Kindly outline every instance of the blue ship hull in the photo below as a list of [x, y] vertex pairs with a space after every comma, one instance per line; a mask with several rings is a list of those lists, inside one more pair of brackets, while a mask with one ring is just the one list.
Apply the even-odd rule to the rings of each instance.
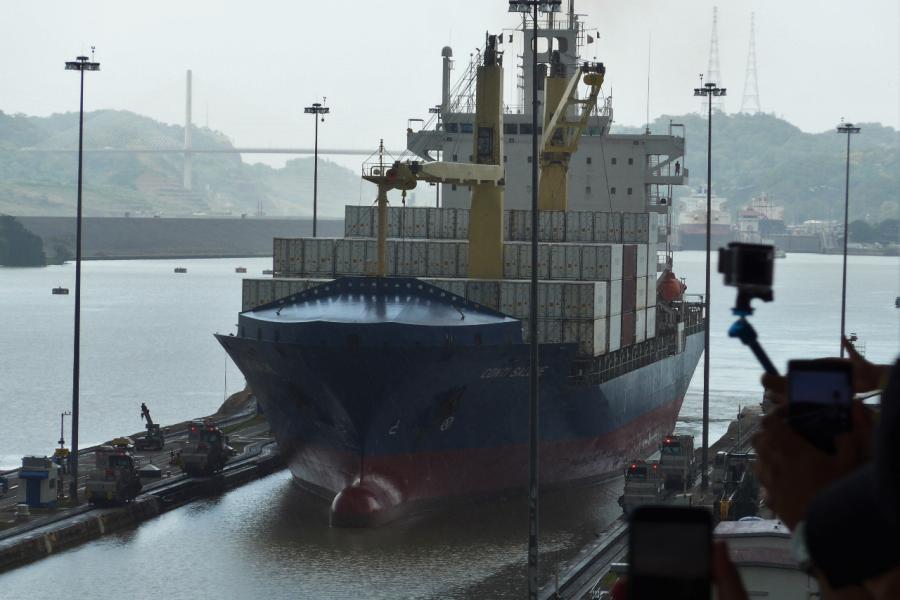
[[[258, 397], [281, 450], [298, 482], [332, 500], [332, 520], [338, 525], [368, 525], [389, 520], [421, 507], [465, 496], [491, 494], [524, 487], [527, 480], [528, 384], [529, 347], [521, 342], [509, 344], [436, 346], [416, 343], [414, 329], [408, 329], [408, 343], [347, 347], [299, 342], [258, 331], [255, 339], [249, 336], [217, 336]], [[574, 377], [575, 345], [541, 345], [541, 479], [544, 484], [559, 485], [600, 479], [620, 470], [626, 460], [651, 454], [663, 436], [671, 432], [704, 343], [702, 332], [686, 335], [682, 351], [658, 356], [635, 368], [623, 366], [619, 375], [594, 384]], [[358, 325], [318, 322], [315, 327], [344, 335]], [[674, 331], [670, 340], [656, 339], [643, 343], [657, 349], [675, 347]], [[633, 357], [642, 354], [636, 346]]]

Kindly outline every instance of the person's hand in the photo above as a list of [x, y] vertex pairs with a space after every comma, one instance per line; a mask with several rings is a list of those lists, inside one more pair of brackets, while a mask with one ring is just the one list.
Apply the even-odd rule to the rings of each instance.
[[736, 567], [730, 558], [726, 544], [721, 541], [716, 541], [713, 546], [712, 567], [713, 578], [717, 592], [717, 600], [748, 600], [748, 596]]
[[858, 393], [870, 392], [879, 389], [883, 382], [886, 375], [890, 372], [891, 365], [879, 365], [869, 362], [858, 352], [853, 344], [847, 337], [842, 339], [842, 346], [846, 351], [853, 369], [853, 379], [854, 391]]
[[[748, 596], [736, 567], [731, 560], [725, 542], [718, 541], [713, 544], [712, 565], [712, 580], [717, 592], [717, 600], [748, 600]], [[626, 576], [618, 579], [611, 589], [612, 600], [626, 600], [628, 596], [628, 584]]]
[[[811, 501], [823, 488], [851, 471], [865, 461], [858, 446], [858, 436], [854, 432], [835, 436], [836, 454], [830, 455], [818, 449], [792, 429], [786, 418], [787, 408], [782, 406], [762, 419], [759, 430], [751, 440], [759, 458], [752, 468], [766, 492], [766, 503], [790, 529], [794, 529], [797, 523], [802, 520]], [[861, 410], [868, 410], [857, 404], [853, 414]], [[863, 417], [856, 415], [854, 421]]]
[[[850, 363], [852, 371], [852, 385], [855, 393], [864, 393], [877, 390], [882, 383], [883, 379], [890, 369], [890, 365], [877, 365], [866, 360], [855, 348], [848, 338], [843, 338], [842, 345], [846, 351], [849, 358], [829, 357], [816, 360], [830, 363], [843, 364]], [[776, 404], [782, 404], [786, 402], [787, 386], [787, 378], [783, 376], [764, 373], [760, 379], [766, 391], [766, 395]]]

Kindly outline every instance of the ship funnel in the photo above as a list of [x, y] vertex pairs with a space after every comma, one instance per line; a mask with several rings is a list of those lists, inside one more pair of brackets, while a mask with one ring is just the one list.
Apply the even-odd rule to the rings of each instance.
[[453, 54], [451, 46], [445, 46], [442, 50], [442, 94], [441, 109], [442, 113], [446, 113], [449, 109], [450, 103], [450, 73], [452, 69], [452, 58]]

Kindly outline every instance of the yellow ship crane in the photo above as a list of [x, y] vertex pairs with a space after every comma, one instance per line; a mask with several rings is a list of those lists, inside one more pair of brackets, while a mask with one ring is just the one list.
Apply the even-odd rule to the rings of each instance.
[[[561, 63], [558, 51], [554, 51], [551, 57], [550, 70], [546, 83], [545, 116], [540, 155], [539, 210], [567, 210], [567, 178], [569, 164], [572, 156], [577, 150], [580, 138], [596, 105], [605, 74], [605, 66], [601, 63], [587, 63], [578, 68], [571, 77], [566, 77], [565, 65]], [[586, 98], [578, 98], [578, 85], [583, 76], [583, 82], [590, 88]], [[578, 116], [570, 118], [576, 106], [581, 107]]]
[[476, 110], [474, 126], [473, 163], [433, 162], [394, 162], [388, 167], [384, 162], [383, 144], [379, 150], [379, 162], [364, 165], [362, 178], [378, 185], [378, 247], [377, 276], [386, 276], [387, 191], [395, 190], [407, 191], [416, 187], [418, 181], [468, 186], [472, 189], [469, 232], [469, 278], [502, 279], [503, 261], [503, 190], [504, 184], [502, 120], [503, 92], [502, 54], [497, 51], [497, 36], [488, 35], [483, 65], [478, 67], [476, 79]]

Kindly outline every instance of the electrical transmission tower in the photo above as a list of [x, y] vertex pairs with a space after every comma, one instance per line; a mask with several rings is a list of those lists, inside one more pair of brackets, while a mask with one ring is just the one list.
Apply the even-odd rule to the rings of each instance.
[[[706, 81], [717, 85], [721, 87], [722, 83], [720, 74], [719, 57], [719, 49], [717, 28], [718, 14], [717, 6], [713, 6], [713, 12], [712, 31], [711, 35], [709, 59], [708, 67], [706, 75]], [[720, 96], [712, 104], [714, 110], [723, 110], [724, 102]], [[701, 106], [701, 113], [707, 111], [707, 106], [705, 102]]]
[[745, 76], [744, 90], [740, 112], [745, 113], [756, 114], [761, 112], [759, 98], [757, 74], [757, 67], [755, 41], [755, 14], [751, 12], [751, 23], [748, 55]]

